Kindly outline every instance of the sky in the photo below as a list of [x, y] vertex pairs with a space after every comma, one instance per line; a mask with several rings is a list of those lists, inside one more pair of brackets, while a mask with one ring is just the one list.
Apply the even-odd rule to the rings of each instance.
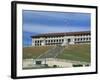
[[73, 32], [80, 31], [88, 31], [90, 30], [91, 22], [91, 14], [89, 13], [83, 13], [67, 12], [57, 12], [47, 11], [49, 12], [45, 11], [41, 11], [27, 10], [23, 10], [22, 15], [23, 19], [22, 17], [23, 27], [23, 46], [30, 46], [32, 41], [31, 36], [43, 33], [61, 32], [71, 32], [75, 31]]

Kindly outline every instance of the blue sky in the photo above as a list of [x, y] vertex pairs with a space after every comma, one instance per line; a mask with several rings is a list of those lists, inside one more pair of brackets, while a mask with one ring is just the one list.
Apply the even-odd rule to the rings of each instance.
[[67, 12], [53, 12], [39, 11], [23, 10], [22, 16], [23, 16], [22, 20], [23, 24], [23, 44], [24, 46], [29, 45], [31, 45], [31, 38], [30, 36], [42, 33], [60, 32], [71, 32], [75, 31], [73, 32], [78, 31], [86, 31], [90, 30], [91, 22], [90, 24], [91, 20], [91, 16], [90, 13], [83, 13]]

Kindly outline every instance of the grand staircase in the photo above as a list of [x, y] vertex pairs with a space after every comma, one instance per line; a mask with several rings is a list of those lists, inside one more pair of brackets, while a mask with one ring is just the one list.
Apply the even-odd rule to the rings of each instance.
[[39, 56], [37, 59], [50, 58], [55, 58], [60, 54], [62, 53], [65, 47], [63, 46], [56, 46], [50, 49], [46, 52]]

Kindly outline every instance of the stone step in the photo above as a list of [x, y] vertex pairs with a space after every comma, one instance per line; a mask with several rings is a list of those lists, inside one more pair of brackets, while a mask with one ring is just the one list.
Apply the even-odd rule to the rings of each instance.
[[39, 58], [53, 58], [57, 57], [61, 52], [62, 54], [62, 50], [63, 51], [65, 47], [63, 46], [57, 46], [49, 50], [43, 54], [38, 57]]

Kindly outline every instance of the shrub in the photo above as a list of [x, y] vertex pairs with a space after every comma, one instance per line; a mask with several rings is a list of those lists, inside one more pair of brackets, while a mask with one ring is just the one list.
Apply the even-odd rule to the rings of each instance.
[[57, 66], [58, 65], [53, 65], [53, 68], [56, 68]]
[[48, 67], [48, 64], [45, 64], [45, 67]]

